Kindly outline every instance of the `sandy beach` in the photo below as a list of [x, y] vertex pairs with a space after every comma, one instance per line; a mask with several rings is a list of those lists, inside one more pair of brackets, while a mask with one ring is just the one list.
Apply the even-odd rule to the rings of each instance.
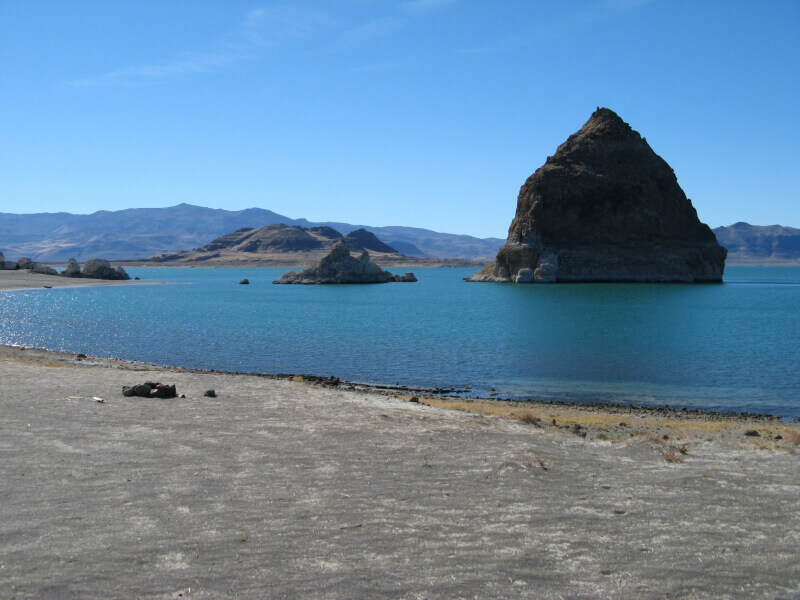
[[[183, 370], [12, 347], [0, 347], [0, 596], [9, 598], [800, 598], [800, 426], [773, 420], [620, 409], [459, 401], [393, 391], [380, 392], [292, 379]], [[146, 381], [172, 383], [185, 398], [166, 400], [123, 397], [120, 387]]]
[[47, 288], [122, 285], [144, 285], [164, 282], [126, 280], [128, 281], [93, 279], [73, 278], [33, 273], [23, 270], [0, 270], [0, 291], [9, 290]]

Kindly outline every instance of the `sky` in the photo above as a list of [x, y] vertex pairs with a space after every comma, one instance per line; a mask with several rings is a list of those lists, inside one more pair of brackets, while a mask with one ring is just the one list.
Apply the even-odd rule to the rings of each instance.
[[0, 1], [0, 213], [89, 212], [187, 203], [233, 211], [257, 206], [294, 218], [373, 225], [401, 225], [505, 239], [521, 184], [601, 105], [612, 109], [641, 134], [672, 167], [703, 221], [714, 227], [739, 221], [800, 227], [800, 2], [793, 0], [764, 2], [728, 0], [494, 0], [160, 1]]

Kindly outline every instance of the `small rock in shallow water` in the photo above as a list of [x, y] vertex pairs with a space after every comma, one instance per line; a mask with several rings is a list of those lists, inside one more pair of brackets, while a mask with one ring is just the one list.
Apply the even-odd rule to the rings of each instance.
[[250, 282], [249, 281], [247, 278], [243, 278], [245, 279], [240, 280], [239, 284], [242, 285], [249, 285]]
[[214, 389], [209, 389], [204, 392], [204, 396], [209, 397], [216, 397], [216, 393]]

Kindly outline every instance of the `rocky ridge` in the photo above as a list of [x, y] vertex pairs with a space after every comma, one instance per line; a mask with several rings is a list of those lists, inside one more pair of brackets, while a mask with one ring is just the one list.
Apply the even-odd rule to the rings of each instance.
[[727, 264], [774, 265], [793, 265], [800, 264], [800, 229], [778, 225], [764, 226], [753, 225], [743, 222], [738, 222], [729, 226], [716, 228], [713, 230], [718, 240], [728, 251]]
[[381, 240], [373, 233], [364, 229], [353, 230], [345, 237], [336, 229], [326, 226], [304, 227], [294, 225], [274, 224], [259, 228], [245, 227], [219, 237], [205, 246], [186, 251], [155, 255], [145, 262], [174, 265], [215, 265], [258, 266], [272, 265], [289, 266], [302, 266], [318, 262], [330, 252], [338, 242], [345, 241], [352, 252], [369, 251], [373, 261], [384, 266], [414, 265], [438, 266], [445, 265], [462, 266], [467, 263], [458, 259], [427, 259], [406, 256]]
[[328, 255], [323, 258], [317, 266], [299, 271], [288, 271], [272, 283], [281, 284], [309, 284], [372, 283], [405, 282], [413, 282], [417, 281], [413, 273], [407, 273], [402, 276], [396, 275], [382, 269], [370, 260], [368, 251], [364, 250], [358, 259], [351, 256], [347, 241], [341, 238], [336, 244]]
[[524, 184], [519, 193], [516, 214], [511, 224], [506, 244], [500, 249], [495, 260], [473, 276], [470, 281], [561, 282], [599, 281], [638, 282], [721, 282], [727, 250], [719, 245], [711, 229], [699, 220], [695, 209], [680, 187], [671, 167], [654, 152], [643, 138], [609, 108], [598, 108], [582, 128], [568, 138]]
[[201, 262], [221, 257], [223, 253], [243, 255], [287, 255], [301, 253], [321, 255], [330, 251], [337, 242], [344, 239], [353, 251], [370, 251], [401, 256], [397, 251], [377, 238], [374, 234], [363, 229], [358, 229], [344, 236], [338, 231], [328, 226], [310, 227], [310, 228], [280, 224], [274, 224], [259, 228], [242, 228], [234, 232], [221, 236], [204, 246], [193, 250], [153, 256], [150, 260], [156, 262]]
[[64, 213], [15, 214], [0, 212], [0, 248], [9, 260], [27, 256], [44, 263], [64, 262], [71, 256], [82, 262], [96, 256], [107, 257], [115, 261], [143, 261], [146, 257], [200, 247], [223, 235], [245, 227], [257, 228], [276, 223], [301, 226], [307, 228], [326, 226], [345, 234], [364, 227], [403, 255], [419, 258], [454, 259], [485, 262], [493, 257], [504, 240], [496, 238], [485, 239], [402, 226], [372, 227], [368, 225], [337, 222], [319, 222], [292, 218], [261, 208], [232, 211], [181, 204], [176, 206], [161, 208], [141, 208], [98, 212], [87, 215]]

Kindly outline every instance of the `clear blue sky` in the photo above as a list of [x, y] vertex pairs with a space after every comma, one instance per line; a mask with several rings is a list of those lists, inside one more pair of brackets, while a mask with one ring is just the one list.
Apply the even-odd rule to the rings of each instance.
[[87, 212], [188, 203], [235, 210], [258, 205], [292, 217], [380, 225], [407, 225], [481, 236], [505, 237], [522, 183], [567, 136], [579, 128], [598, 105], [610, 107], [634, 127], [673, 168], [703, 221], [714, 227], [740, 221], [800, 226], [800, 5], [799, 1], [609, 0], [477, 0], [179, 1], [0, 1], [0, 212]]

